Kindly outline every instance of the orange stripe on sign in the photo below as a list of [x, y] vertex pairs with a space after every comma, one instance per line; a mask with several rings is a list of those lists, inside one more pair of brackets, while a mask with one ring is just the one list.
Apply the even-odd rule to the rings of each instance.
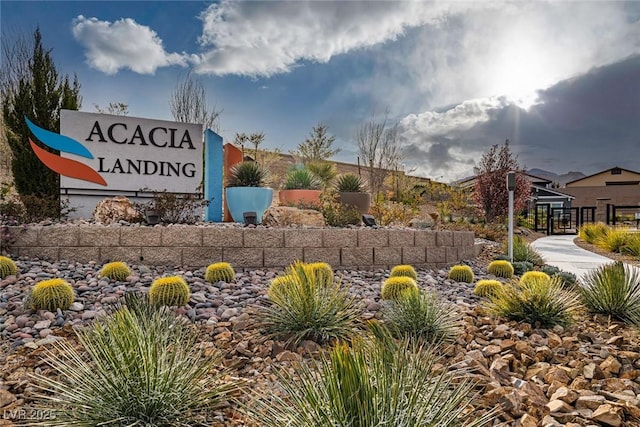
[[90, 167], [84, 164], [74, 160], [61, 157], [47, 151], [41, 148], [37, 145], [29, 138], [29, 141], [34, 152], [43, 164], [53, 171], [61, 175], [82, 180], [91, 182], [105, 186], [107, 186], [107, 184], [103, 177]]

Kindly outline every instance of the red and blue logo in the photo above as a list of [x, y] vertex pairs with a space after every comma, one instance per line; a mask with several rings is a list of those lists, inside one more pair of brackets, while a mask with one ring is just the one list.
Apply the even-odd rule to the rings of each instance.
[[[53, 171], [61, 175], [102, 185], [107, 187], [107, 184], [103, 177], [94, 169], [89, 166], [78, 161], [62, 157], [45, 150], [36, 144], [29, 138], [30, 145], [35, 154], [43, 164]], [[65, 136], [40, 128], [33, 123], [25, 116], [26, 123], [32, 133], [40, 142], [48, 147], [58, 151], [77, 155], [90, 159], [94, 158], [91, 152], [83, 145], [79, 142], [69, 137]]]

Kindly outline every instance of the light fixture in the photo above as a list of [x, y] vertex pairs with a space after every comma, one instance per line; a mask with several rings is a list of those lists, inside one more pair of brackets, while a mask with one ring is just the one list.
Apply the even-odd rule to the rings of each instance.
[[247, 212], [243, 212], [243, 215], [244, 225], [256, 225], [257, 223], [257, 213], [255, 212], [249, 211]]
[[365, 226], [375, 228], [377, 228], [377, 225], [375, 219], [372, 215], [365, 214], [362, 216], [362, 220]]

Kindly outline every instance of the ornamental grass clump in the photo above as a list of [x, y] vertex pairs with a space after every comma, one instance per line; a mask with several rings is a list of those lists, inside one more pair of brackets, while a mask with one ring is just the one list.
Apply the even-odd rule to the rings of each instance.
[[488, 265], [487, 269], [487, 273], [493, 275], [497, 277], [506, 278], [512, 278], [514, 273], [514, 269], [512, 265], [509, 261], [503, 260], [494, 260]]
[[595, 239], [594, 244], [600, 248], [610, 252], [620, 253], [626, 245], [628, 237], [630, 234], [627, 228], [607, 227], [606, 232]]
[[206, 269], [205, 274], [205, 280], [210, 283], [223, 282], [229, 283], [233, 281], [235, 277], [235, 272], [233, 268], [230, 263], [224, 262], [210, 264]]
[[489, 311], [496, 315], [512, 320], [528, 322], [535, 327], [551, 327], [555, 325], [569, 325], [581, 308], [578, 295], [563, 288], [559, 278], [548, 280], [542, 279], [533, 279], [526, 281], [515, 281], [503, 285], [497, 293], [488, 296], [490, 300], [486, 305]]
[[417, 281], [417, 275], [416, 271], [413, 266], [409, 265], [396, 265], [391, 269], [390, 273], [390, 277], [409, 277]]
[[61, 340], [44, 349], [45, 361], [57, 375], [33, 374], [39, 390], [36, 406], [43, 413], [56, 415], [30, 425], [71, 426], [208, 426], [214, 424], [213, 410], [228, 400], [228, 394], [238, 389], [238, 384], [222, 379], [225, 372], [220, 370], [222, 358], [219, 352], [199, 345], [200, 340], [196, 329], [176, 316], [166, 308], [153, 305], [146, 298], [135, 293], [127, 293], [125, 299], [126, 303], [107, 316], [83, 329], [74, 329], [81, 347], [72, 340]]
[[0, 256], [0, 279], [4, 279], [6, 277], [17, 274], [17, 267], [14, 261], [9, 258], [5, 256]]
[[438, 370], [434, 368], [439, 358], [432, 350], [407, 339], [398, 342], [381, 326], [374, 324], [370, 326], [373, 335], [370, 339], [355, 338], [350, 346], [345, 343], [339, 343], [327, 353], [321, 353], [319, 359], [309, 363], [297, 362], [292, 368], [275, 371], [280, 385], [286, 394], [285, 398], [271, 392], [247, 408], [259, 425], [274, 426], [361, 427], [384, 426], [398, 426], [407, 427], [430, 426], [448, 427], [459, 426], [475, 427], [485, 425], [495, 414], [489, 413], [479, 416], [469, 413], [469, 408], [478, 394], [468, 372], [457, 368]]
[[640, 324], [640, 274], [636, 268], [620, 262], [607, 264], [589, 272], [580, 279], [581, 286], [578, 287], [583, 301], [588, 310], [592, 312], [608, 315], [628, 323]]
[[112, 280], [125, 281], [127, 277], [132, 273], [126, 263], [122, 262], [111, 262], [104, 265], [100, 271], [99, 276], [108, 278]]
[[608, 226], [601, 222], [596, 223], [590, 223], [584, 224], [580, 226], [578, 234], [581, 239], [588, 243], [593, 244], [601, 237], [607, 232]]
[[475, 285], [473, 293], [478, 296], [484, 297], [488, 297], [492, 295], [495, 295], [500, 292], [503, 285], [501, 281], [488, 279], [484, 279], [478, 281]]
[[457, 282], [472, 283], [474, 279], [474, 274], [472, 270], [469, 266], [465, 265], [454, 265], [450, 270], [448, 275], [449, 279], [453, 280]]
[[277, 285], [271, 284], [269, 294], [271, 304], [260, 309], [258, 324], [270, 338], [283, 339], [290, 343], [297, 344], [303, 340], [310, 340], [320, 343], [324, 343], [338, 340], [349, 339], [353, 334], [360, 312], [354, 297], [350, 296], [340, 281], [324, 282], [319, 282], [318, 277], [309, 270], [307, 265], [301, 262], [296, 262], [285, 270], [284, 278], [277, 281]]
[[385, 324], [395, 337], [404, 337], [432, 344], [436, 344], [454, 341], [460, 327], [459, 316], [451, 307], [441, 301], [438, 294], [418, 291], [419, 292], [406, 292], [386, 306], [384, 313]]
[[383, 282], [381, 289], [381, 298], [384, 300], [395, 300], [400, 298], [404, 293], [416, 293], [420, 291], [415, 280], [410, 277], [404, 276], [397, 276], [395, 277], [390, 277]]
[[65, 310], [69, 308], [74, 301], [74, 291], [71, 285], [63, 279], [56, 278], [42, 281], [36, 284], [32, 290], [30, 295], [30, 299], [31, 308], [35, 310], [46, 310], [54, 312], [58, 309]]
[[156, 279], [152, 284], [149, 290], [149, 299], [152, 304], [166, 306], [182, 306], [188, 304], [190, 297], [190, 288], [184, 279], [178, 276], [170, 276]]
[[535, 266], [542, 266], [544, 262], [540, 254], [528, 243], [519, 236], [515, 236], [513, 240], [513, 261], [516, 262], [523, 262], [523, 261], [532, 263]]

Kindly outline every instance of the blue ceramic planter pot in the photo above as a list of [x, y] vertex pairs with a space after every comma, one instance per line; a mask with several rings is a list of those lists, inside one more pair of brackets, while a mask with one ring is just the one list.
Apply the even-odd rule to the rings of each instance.
[[244, 222], [243, 212], [256, 212], [257, 218], [257, 224], [261, 223], [264, 211], [271, 206], [273, 195], [273, 189], [262, 187], [228, 187], [225, 192], [227, 205], [230, 213], [235, 222]]

